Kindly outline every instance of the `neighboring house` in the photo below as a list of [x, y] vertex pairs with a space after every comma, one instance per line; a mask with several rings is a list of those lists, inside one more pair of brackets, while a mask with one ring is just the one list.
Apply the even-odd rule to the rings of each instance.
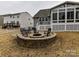
[[[43, 22], [43, 25], [44, 27], [42, 29], [47, 25], [49, 26], [50, 25], [50, 27], [51, 27], [52, 31], [54, 31], [54, 32], [62, 32], [62, 31], [79, 31], [79, 3], [77, 2], [66, 1], [67, 2], [62, 3], [52, 8], [50, 8], [50, 11], [49, 12], [44, 10], [41, 10], [34, 16], [34, 22], [38, 23], [39, 26], [41, 26], [42, 24], [40, 24], [41, 21]], [[49, 22], [52, 22], [50, 24], [46, 24], [45, 26], [44, 22], [46, 22], [47, 21], [47, 23]], [[44, 20], [45, 17], [49, 17], [49, 19], [46, 20], [46, 19]], [[39, 20], [42, 19], [42, 20]], [[45, 14], [45, 13], [47, 13]], [[41, 28], [39, 27], [39, 28]], [[49, 9], [48, 10], [49, 10]], [[38, 20], [38, 21], [37, 21]]]
[[9, 14], [3, 15], [4, 19], [3, 24], [10, 23], [15, 23], [16, 25], [17, 21], [19, 23], [21, 28], [24, 28], [33, 27], [33, 20], [31, 15], [27, 12], [20, 12], [22, 13]]
[[46, 29], [50, 28], [50, 9], [46, 9], [38, 11], [38, 13], [34, 15], [33, 19], [34, 17], [34, 26], [39, 30], [48, 30]]

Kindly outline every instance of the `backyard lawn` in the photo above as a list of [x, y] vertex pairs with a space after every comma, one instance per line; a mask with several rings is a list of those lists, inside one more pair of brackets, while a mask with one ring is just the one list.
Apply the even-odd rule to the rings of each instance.
[[32, 57], [39, 56], [63, 56], [61, 57], [66, 56], [79, 56], [79, 32], [61, 32], [57, 33], [56, 41], [51, 43], [46, 47], [45, 48], [41, 48], [35, 49], [37, 48], [33, 49], [35, 48], [28, 48], [19, 46], [16, 41], [16, 36], [19, 32], [20, 34], [19, 29], [15, 29], [11, 30], [10, 29], [6, 30], [4, 29], [0, 29], [0, 54], [1, 58], [3, 56], [11, 56], [9, 57], [14, 56], [20, 56], [18, 57], [25, 56], [34, 56]]

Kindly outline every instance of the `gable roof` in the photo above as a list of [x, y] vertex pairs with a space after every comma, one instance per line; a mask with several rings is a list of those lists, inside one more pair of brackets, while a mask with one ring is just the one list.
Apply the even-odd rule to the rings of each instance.
[[1, 16], [8, 16], [19, 15], [21, 13], [16, 13], [14, 14], [6, 14]]
[[19, 13], [7, 14], [1, 16], [9, 16], [18, 15], [22, 13], [26, 13], [30, 14], [27, 12], [19, 12]]
[[79, 2], [67, 1], [64, 2], [51, 8], [52, 9], [53, 9], [60, 6], [64, 4], [70, 4], [79, 5]]
[[42, 9], [44, 10], [40, 10], [37, 12], [38, 13], [33, 16], [35, 17], [45, 17], [50, 16], [50, 9]]
[[50, 10], [60, 6], [64, 4], [70, 4], [79, 5], [79, 2], [66, 1], [62, 3], [53, 7], [49, 9], [47, 9], [39, 10], [37, 14], [34, 15], [34, 17], [45, 17], [50, 16]]

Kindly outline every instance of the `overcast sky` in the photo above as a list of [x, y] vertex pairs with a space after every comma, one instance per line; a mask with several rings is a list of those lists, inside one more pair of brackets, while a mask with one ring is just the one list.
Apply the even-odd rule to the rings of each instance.
[[0, 1], [0, 15], [13, 13], [24, 12], [28, 12], [33, 16], [41, 9], [45, 9], [53, 7], [55, 5], [62, 3], [62, 1]]
[[28, 12], [33, 16], [41, 9], [45, 9], [50, 8], [54, 6], [63, 2], [64, 1], [7, 1], [3, 2], [5, 1], [0, 1], [0, 15], [13, 13], [24, 12]]

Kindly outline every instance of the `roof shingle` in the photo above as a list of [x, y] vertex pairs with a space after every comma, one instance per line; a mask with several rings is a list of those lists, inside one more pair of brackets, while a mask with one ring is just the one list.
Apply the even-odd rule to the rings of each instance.
[[35, 17], [45, 17], [50, 16], [50, 9], [45, 9], [38, 11], [38, 13], [33, 16]]

